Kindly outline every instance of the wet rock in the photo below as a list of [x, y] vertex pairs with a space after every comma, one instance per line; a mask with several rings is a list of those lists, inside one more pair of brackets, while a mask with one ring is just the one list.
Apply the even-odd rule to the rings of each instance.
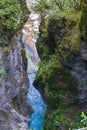
[[45, 95], [45, 87], [41, 82], [40, 80], [35, 80], [33, 84], [35, 88], [39, 91], [41, 95], [43, 100], [46, 102]]

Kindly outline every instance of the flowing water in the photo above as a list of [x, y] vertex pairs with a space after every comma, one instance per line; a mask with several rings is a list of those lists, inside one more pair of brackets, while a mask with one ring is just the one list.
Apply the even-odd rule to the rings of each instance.
[[39, 58], [35, 44], [37, 40], [39, 31], [40, 19], [40, 18], [39, 14], [34, 13], [30, 13], [28, 21], [25, 24], [24, 28], [23, 29], [23, 41], [25, 42], [25, 46], [26, 54], [28, 61], [28, 67], [27, 71], [29, 80], [30, 82], [28, 96], [29, 103], [30, 103], [33, 109], [33, 113], [30, 119], [30, 130], [42, 130], [44, 123], [44, 116], [46, 109], [46, 105], [41, 96], [39, 92], [39, 91], [34, 88], [33, 83], [35, 79], [36, 74], [38, 69], [38, 63], [40, 62], [40, 58]]

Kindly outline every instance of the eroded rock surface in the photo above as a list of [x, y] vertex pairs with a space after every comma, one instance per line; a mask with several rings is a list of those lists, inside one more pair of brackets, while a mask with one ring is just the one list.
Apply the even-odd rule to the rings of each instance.
[[29, 116], [31, 115], [32, 111], [31, 107], [27, 101], [27, 94], [29, 86], [29, 83], [27, 75], [27, 60], [25, 55], [24, 44], [22, 41], [22, 37], [21, 28], [23, 26], [23, 22], [26, 21], [26, 20], [28, 13], [25, 1], [23, 0], [22, 2], [20, 1], [19, 0], [20, 4], [21, 10], [19, 13], [21, 14], [19, 19], [19, 28], [17, 29], [8, 30], [8, 29], [4, 27], [0, 28], [1, 29], [0, 34], [0, 130], [29, 130]]
[[0, 125], [0, 129], [3, 130], [23, 130], [27, 130], [28, 128], [29, 116], [31, 112], [31, 107], [28, 105], [26, 95], [27, 95], [28, 87], [28, 81], [26, 73], [26, 69], [27, 63], [25, 55], [23, 48], [23, 44], [21, 40], [21, 36], [14, 36], [9, 42], [8, 40], [8, 45], [3, 47], [2, 45], [0, 48], [0, 70], [4, 72], [1, 74], [0, 75], [0, 114], [0, 121], [1, 121]]
[[87, 46], [86, 42], [82, 42], [84, 43], [81, 43], [81, 47], [80, 54], [75, 58], [74, 63], [73, 65], [72, 63], [72, 68], [71, 72], [75, 79], [76, 79], [78, 86], [77, 85], [79, 92], [78, 97], [77, 97], [80, 103], [84, 103], [87, 104]]

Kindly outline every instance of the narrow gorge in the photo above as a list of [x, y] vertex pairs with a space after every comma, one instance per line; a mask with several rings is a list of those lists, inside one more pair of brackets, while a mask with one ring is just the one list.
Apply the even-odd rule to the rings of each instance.
[[0, 0], [0, 130], [87, 130], [87, 0]]
[[[41, 95], [38, 90], [37, 91], [33, 85], [36, 75], [38, 69], [38, 65], [40, 61], [40, 57], [38, 55], [36, 47], [36, 44], [38, 36], [40, 23], [40, 14], [34, 12], [30, 7], [29, 5], [29, 9], [31, 9], [31, 15], [30, 13], [28, 21], [25, 24], [23, 30], [23, 42], [25, 43], [26, 57], [27, 55], [28, 65], [27, 72], [30, 83], [29, 91], [28, 94], [28, 98], [29, 102], [33, 109], [33, 112], [30, 119], [30, 130], [34, 130], [32, 129], [38, 130], [42, 130], [43, 128], [44, 122], [44, 118], [46, 109], [46, 105], [41, 96]], [[32, 4], [34, 4], [33, 2]]]

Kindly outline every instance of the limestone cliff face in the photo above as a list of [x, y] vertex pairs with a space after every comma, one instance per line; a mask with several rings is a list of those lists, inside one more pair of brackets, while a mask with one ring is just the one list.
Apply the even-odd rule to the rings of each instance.
[[[28, 90], [28, 80], [26, 71], [27, 69], [27, 62], [24, 49], [24, 44], [21, 39], [22, 39], [22, 35], [21, 31], [17, 30], [12, 30], [10, 31], [6, 29], [2, 29], [1, 33], [0, 34], [0, 130], [28, 130], [29, 117], [31, 113], [31, 108], [28, 103], [27, 101], [27, 97], [26, 97]], [[23, 12], [23, 10], [22, 10], [21, 15], [21, 19], [24, 21], [27, 14], [22, 14], [28, 11]], [[23, 9], [25, 8], [21, 8]], [[25, 15], [25, 17], [23, 16]]]

